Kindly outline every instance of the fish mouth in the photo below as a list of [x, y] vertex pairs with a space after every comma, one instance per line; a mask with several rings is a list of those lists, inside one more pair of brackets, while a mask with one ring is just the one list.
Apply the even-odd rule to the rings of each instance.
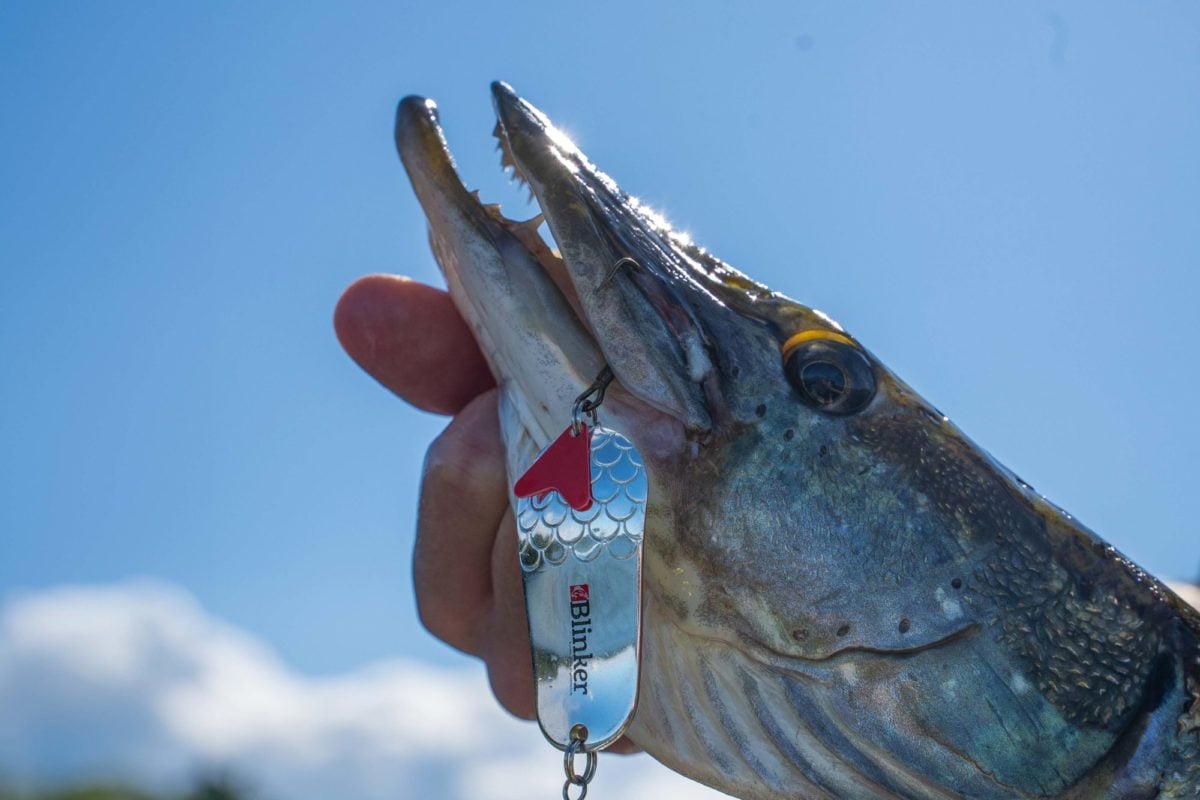
[[[466, 189], [456, 170], [433, 101], [411, 95], [400, 102], [395, 131], [398, 152], [428, 220], [432, 247], [458, 308], [470, 324], [501, 386], [509, 388], [515, 414], [537, 444], [546, 444], [560, 431], [575, 399], [608, 364], [629, 398], [678, 422], [687, 438], [702, 439], [732, 414], [722, 394], [720, 355], [712, 342], [728, 313], [722, 291], [744, 301], [748, 289], [767, 291], [747, 280], [733, 288], [706, 264], [703, 253], [603, 173], [541, 112], [502, 82], [491, 85], [502, 164], [528, 186], [542, 213], [525, 222], [513, 221]], [[543, 216], [562, 252], [554, 252], [537, 232]]]
[[[427, 220], [430, 244], [455, 304], [476, 338], [519, 425], [537, 443], [547, 443], [562, 426], [563, 411], [603, 367], [603, 359], [567, 298], [571, 290], [560, 262], [537, 233], [538, 217], [522, 223], [503, 217], [498, 205], [484, 205], [477, 193], [468, 191], [459, 177], [443, 134], [435, 102], [411, 95], [399, 102], [395, 131], [396, 147]], [[514, 386], [538, 386], [536, 393], [514, 392]]]

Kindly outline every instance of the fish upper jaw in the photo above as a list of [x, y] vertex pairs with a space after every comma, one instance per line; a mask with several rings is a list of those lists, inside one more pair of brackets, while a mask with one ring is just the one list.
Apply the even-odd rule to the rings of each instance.
[[710, 316], [726, 312], [697, 280], [680, 249], [679, 235], [591, 163], [578, 148], [539, 111], [505, 84], [497, 82], [491, 86], [502, 144], [518, 175], [528, 183], [559, 246], [585, 320], [596, 335], [597, 343], [623, 386], [645, 403], [677, 419], [693, 437], [703, 438], [726, 414]]

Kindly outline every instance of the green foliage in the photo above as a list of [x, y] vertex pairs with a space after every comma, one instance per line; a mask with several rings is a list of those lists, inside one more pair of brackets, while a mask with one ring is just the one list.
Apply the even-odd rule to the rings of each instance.
[[161, 800], [151, 795], [126, 787], [99, 785], [93, 786], [84, 786], [34, 793], [19, 793], [0, 790], [0, 800]]
[[251, 800], [252, 795], [229, 777], [201, 778], [190, 790], [180, 794], [153, 794], [131, 787], [115, 784], [91, 784], [31, 793], [15, 792], [0, 787], [0, 800]]

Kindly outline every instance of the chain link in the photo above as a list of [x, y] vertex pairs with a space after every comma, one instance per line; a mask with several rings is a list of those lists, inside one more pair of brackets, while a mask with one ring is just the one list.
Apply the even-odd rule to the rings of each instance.
[[[566, 780], [563, 786], [562, 795], [563, 800], [582, 800], [586, 798], [590, 782], [594, 779], [597, 767], [598, 757], [596, 752], [587, 748], [585, 741], [587, 733], [586, 728], [581, 725], [575, 725], [571, 731], [571, 740], [564, 753], [564, 771]], [[579, 755], [585, 756], [585, 764], [582, 774], [576, 772], [575, 765], [575, 758]], [[572, 786], [579, 787], [579, 794], [574, 798], [569, 794]]]
[[584, 415], [589, 416], [593, 427], [597, 425], [597, 410], [603, 402], [607, 388], [614, 378], [611, 368], [607, 364], [594, 382], [582, 393], [576, 398], [572, 413], [572, 436], [578, 436], [581, 430]]

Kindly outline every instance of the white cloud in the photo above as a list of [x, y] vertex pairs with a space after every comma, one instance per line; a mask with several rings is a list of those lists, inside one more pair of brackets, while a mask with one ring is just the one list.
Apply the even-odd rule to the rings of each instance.
[[[411, 660], [387, 660], [341, 676], [316, 678], [295, 673], [252, 636], [206, 614], [189, 595], [170, 585], [143, 582], [107, 586], [59, 588], [16, 598], [0, 614], [0, 778], [24, 788], [69, 779], [121, 777], [161, 788], [183, 784], [201, 768], [226, 768], [247, 779], [262, 795], [280, 800], [486, 797], [496, 800], [559, 796], [562, 760], [532, 725], [510, 718], [493, 703], [482, 668], [447, 669]], [[602, 756], [593, 797], [702, 799], [725, 797], [678, 777], [646, 757]]]
[[[514, 720], [495, 706], [481, 668], [448, 669], [411, 660], [387, 660], [341, 676], [316, 678], [294, 673], [256, 638], [206, 614], [187, 593], [167, 584], [143, 582], [94, 587], [59, 588], [19, 597], [0, 611], [0, 779], [23, 788], [67, 779], [124, 778], [166, 789], [187, 782], [200, 769], [228, 768], [272, 800], [423, 798], [511, 800], [560, 796], [561, 760], [532, 725]], [[629, 799], [715, 800], [723, 796], [671, 773], [647, 757], [604, 756], [591, 796]], [[1174, 586], [1188, 601], [1200, 605], [1197, 587]]]

